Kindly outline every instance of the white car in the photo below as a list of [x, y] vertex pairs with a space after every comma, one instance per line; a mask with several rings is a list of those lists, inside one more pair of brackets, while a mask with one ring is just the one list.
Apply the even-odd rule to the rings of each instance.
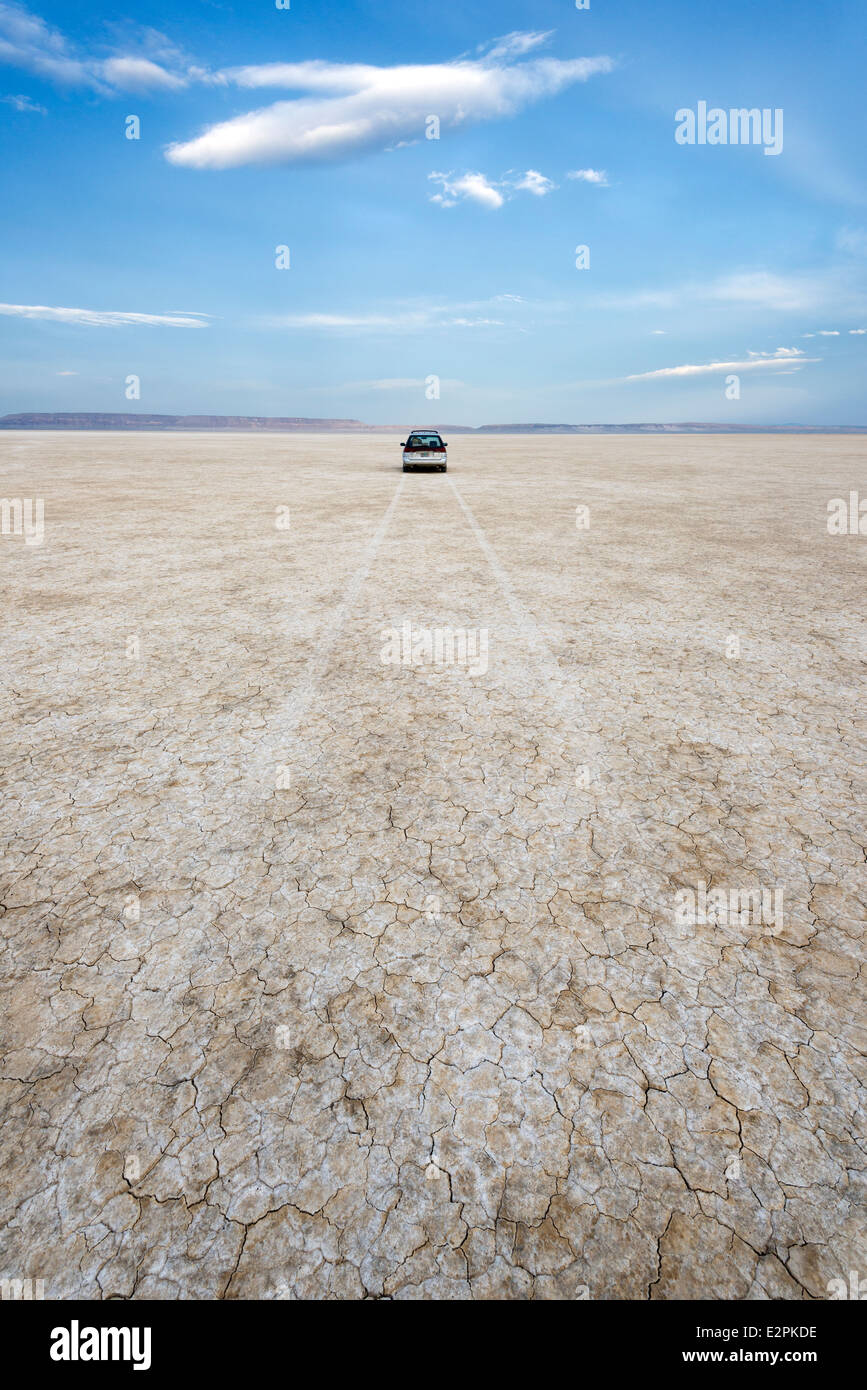
[[426, 429], [419, 429], [411, 432], [406, 441], [401, 443], [403, 454], [403, 472], [410, 471], [418, 468], [437, 469], [441, 471], [447, 471], [447, 445], [436, 430]]

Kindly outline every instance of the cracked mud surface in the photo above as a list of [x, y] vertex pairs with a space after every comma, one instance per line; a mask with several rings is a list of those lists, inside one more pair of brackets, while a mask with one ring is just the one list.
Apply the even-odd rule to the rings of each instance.
[[[46, 1296], [166, 1298], [827, 1298], [829, 1281], [867, 1267], [864, 1232], [864, 538], [826, 534], [826, 502], [864, 484], [867, 444], [855, 438], [453, 438], [449, 475], [400, 475], [395, 439], [5, 434], [0, 439], [5, 495], [45, 497], [45, 545], [0, 537], [3, 582], [2, 1079], [0, 1083], [0, 1274], [45, 1280]], [[382, 631], [404, 624], [489, 630], [488, 671], [382, 664]], [[783, 888], [782, 924], [677, 921], [677, 891], [703, 883], [726, 891]], [[575, 529], [577, 505], [590, 506], [590, 529]], [[277, 507], [291, 507], [290, 529], [274, 526]]]

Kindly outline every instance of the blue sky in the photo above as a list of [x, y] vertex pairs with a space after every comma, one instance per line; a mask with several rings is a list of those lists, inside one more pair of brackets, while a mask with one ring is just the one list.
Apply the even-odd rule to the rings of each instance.
[[[374, 423], [681, 421], [867, 423], [867, 190], [864, 154], [864, 0], [734, 0], [713, 7], [690, 0], [595, 0], [579, 11], [572, 0], [453, 4], [292, 0], [288, 11], [268, 1], [144, 0], [127, 13], [104, 3], [46, 1], [32, 7], [0, 2], [0, 155], [4, 208], [0, 245], [0, 411], [103, 410], [359, 417]], [[763, 143], [678, 144], [676, 115], [703, 103], [710, 108], [781, 111], [782, 150], [766, 155]], [[128, 375], [141, 378], [140, 400], [125, 398]], [[140, 118], [140, 140], [125, 138], [128, 116]], [[589, 246], [589, 267], [576, 269], [576, 246]], [[291, 268], [276, 268], [276, 247], [286, 245]], [[439, 400], [425, 398], [429, 378], [439, 378]]]

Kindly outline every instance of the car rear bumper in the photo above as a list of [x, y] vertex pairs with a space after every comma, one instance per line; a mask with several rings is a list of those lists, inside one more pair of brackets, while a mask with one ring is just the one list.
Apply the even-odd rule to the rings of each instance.
[[405, 470], [441, 470], [447, 467], [447, 457], [445, 452], [405, 452], [403, 454], [403, 466]]

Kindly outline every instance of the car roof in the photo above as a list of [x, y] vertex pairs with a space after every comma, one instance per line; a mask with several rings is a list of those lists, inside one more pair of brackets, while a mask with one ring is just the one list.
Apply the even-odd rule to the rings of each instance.
[[409, 434], [420, 433], [427, 433], [440, 435], [440, 431], [434, 427], [415, 427], [409, 430]]

